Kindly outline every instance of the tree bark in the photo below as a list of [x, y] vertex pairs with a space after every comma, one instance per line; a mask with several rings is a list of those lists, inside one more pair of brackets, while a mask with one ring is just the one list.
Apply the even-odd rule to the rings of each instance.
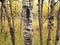
[[8, 19], [8, 24], [10, 28], [11, 40], [12, 38], [12, 44], [15, 45], [15, 33], [14, 32], [15, 30], [13, 26], [13, 22], [11, 22], [12, 17], [9, 15], [7, 8], [5, 4], [5, 2], [3, 2], [3, 8], [5, 9], [6, 15]]
[[22, 11], [23, 15], [24, 25], [24, 45], [34, 45], [33, 40], [33, 29], [32, 25], [33, 13], [33, 0], [22, 0], [23, 7], [22, 5], [23, 9]]
[[50, 45], [51, 37], [52, 34], [51, 33], [53, 24], [53, 20], [54, 18], [52, 14], [53, 14], [54, 8], [54, 0], [49, 0], [48, 5], [49, 3], [49, 7], [48, 10], [49, 10], [48, 14], [49, 12], [48, 17], [48, 36], [47, 41], [47, 45]]
[[38, 0], [38, 10], [39, 22], [39, 26], [40, 32], [39, 30], [40, 36], [40, 45], [43, 45], [43, 37], [42, 33], [43, 27], [43, 16], [42, 15], [43, 3], [44, 0]]
[[58, 45], [59, 38], [60, 32], [60, 0], [58, 0], [59, 4], [58, 3], [59, 7], [57, 18], [57, 27], [56, 34], [55, 45]]
[[13, 45], [15, 45], [15, 34], [14, 23], [14, 17], [12, 11], [12, 0], [10, 0], [10, 8], [12, 20], [12, 23], [13, 31], [11, 31], [11, 36]]
[[3, 7], [1, 3], [1, 33], [3, 29]]

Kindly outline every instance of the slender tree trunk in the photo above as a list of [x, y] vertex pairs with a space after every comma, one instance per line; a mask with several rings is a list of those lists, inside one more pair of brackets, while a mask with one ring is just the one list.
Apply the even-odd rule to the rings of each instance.
[[47, 45], [50, 45], [51, 37], [52, 34], [51, 34], [53, 23], [53, 14], [52, 16], [54, 9], [54, 0], [49, 0], [48, 5], [49, 3], [49, 10], [48, 14], [49, 12], [48, 17], [48, 36], [47, 41]]
[[3, 8], [5, 9], [6, 15], [8, 19], [8, 23], [10, 28], [10, 32], [12, 41], [12, 44], [15, 45], [15, 36], [14, 32], [15, 30], [13, 26], [13, 21], [11, 24], [11, 21], [12, 17], [10, 16], [8, 12], [5, 4], [4, 5], [5, 1], [3, 4]]
[[60, 0], [58, 0], [59, 2], [59, 8], [57, 18], [57, 27], [56, 34], [55, 45], [58, 45], [59, 38], [60, 32]]
[[14, 30], [13, 31], [11, 34], [12, 41], [13, 45], [15, 45], [15, 34], [14, 23], [14, 17], [12, 11], [12, 2], [11, 4], [12, 0], [10, 0], [10, 8], [12, 20], [12, 25]]
[[23, 13], [24, 25], [24, 45], [34, 45], [33, 40], [33, 29], [32, 25], [33, 13], [32, 8], [33, 10], [33, 0], [22, 0], [23, 8], [22, 13]]
[[3, 6], [1, 4], [1, 33], [3, 29]]
[[14, 17], [12, 11], [12, 2], [11, 4], [12, 0], [10, 0], [10, 8], [12, 20], [13, 27], [14, 29]]
[[38, 0], [38, 13], [39, 19], [39, 23], [40, 33], [39, 31], [40, 35], [40, 45], [43, 45], [43, 37], [42, 33], [43, 27], [43, 19], [42, 15], [43, 3], [44, 0]]
[[8, 19], [8, 23], [10, 28], [10, 32], [12, 41], [12, 44], [15, 45], [15, 36], [14, 32], [15, 30], [12, 25], [14, 24], [11, 24], [11, 18], [12, 17], [8, 16], [7, 10], [6, 12], [6, 8], [5, 11], [7, 15], [6, 15]]

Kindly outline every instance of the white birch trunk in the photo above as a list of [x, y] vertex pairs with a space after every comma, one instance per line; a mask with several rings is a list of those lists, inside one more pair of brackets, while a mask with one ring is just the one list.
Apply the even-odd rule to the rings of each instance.
[[23, 13], [24, 25], [24, 45], [33, 45], [33, 29], [32, 25], [33, 13], [33, 0], [22, 0], [23, 8], [22, 13]]

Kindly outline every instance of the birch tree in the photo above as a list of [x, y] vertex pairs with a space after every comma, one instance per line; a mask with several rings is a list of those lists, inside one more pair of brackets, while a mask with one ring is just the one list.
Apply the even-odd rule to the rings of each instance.
[[12, 11], [12, 0], [8, 0], [10, 1], [10, 7], [11, 15], [12, 19], [11, 17], [12, 23], [12, 25], [11, 25], [13, 29], [12, 31], [11, 29], [11, 36], [13, 45], [15, 45], [15, 34], [14, 23], [14, 17]]
[[39, 19], [39, 23], [40, 33], [39, 31], [40, 35], [40, 45], [43, 45], [43, 38], [42, 33], [43, 25], [43, 21], [42, 17], [43, 19], [42, 15], [43, 3], [44, 0], [38, 0], [38, 13]]
[[58, 9], [57, 20], [57, 27], [56, 34], [55, 45], [58, 45], [59, 38], [60, 32], [60, 0], [58, 0], [59, 10]]
[[1, 33], [3, 29], [3, 1], [5, 0], [0, 0], [1, 3], [2, 1], [1, 6]]
[[48, 17], [48, 36], [47, 41], [47, 45], [50, 45], [51, 37], [52, 33], [51, 35], [53, 23], [54, 15], [53, 17], [54, 6], [54, 2], [56, 1], [53, 0], [49, 0], [48, 5], [49, 3], [49, 7], [48, 10], [49, 10], [48, 14], [49, 12]]
[[8, 0], [10, 1], [10, 8], [12, 20], [13, 26], [14, 29], [14, 17], [12, 11], [12, 0]]
[[1, 31], [2, 33], [5, 29], [5, 17], [4, 13], [3, 4], [1, 4]]
[[3, 7], [1, 3], [1, 33], [3, 29], [3, 23], [2, 25], [3, 21]]
[[47, 41], [47, 45], [50, 45], [51, 38], [51, 34], [53, 23], [53, 14], [52, 16], [53, 11], [54, 7], [53, 9], [54, 0], [49, 0], [49, 9], [48, 20], [48, 36]]
[[33, 13], [33, 0], [22, 0], [22, 10], [24, 23], [24, 45], [33, 45], [33, 29], [32, 25]]
[[12, 40], [12, 44], [15, 45], [15, 37], [14, 32], [13, 23], [11, 21], [12, 18], [11, 17], [9, 14], [6, 6], [5, 3], [6, 0], [0, 0], [4, 9], [5, 9], [6, 15], [8, 20], [8, 24], [10, 29], [11, 38]]

